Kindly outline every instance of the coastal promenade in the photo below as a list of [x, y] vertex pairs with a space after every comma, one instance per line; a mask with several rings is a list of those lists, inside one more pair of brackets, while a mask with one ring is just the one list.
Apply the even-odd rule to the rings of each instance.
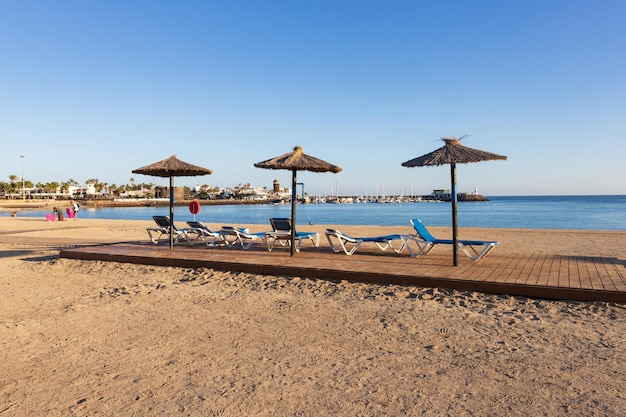
[[269, 253], [262, 244], [245, 250], [222, 248], [207, 248], [203, 245], [177, 245], [171, 251], [167, 245], [155, 245], [144, 242], [128, 242], [113, 244], [62, 249], [59, 256], [70, 259], [110, 261], [141, 264], [195, 268], [203, 267], [226, 271], [318, 279], [400, 284], [414, 286], [447, 288], [457, 290], [563, 300], [600, 301], [626, 304], [626, 261], [614, 257], [511, 253], [494, 251], [488, 256], [475, 263], [460, 253], [458, 267], [451, 266], [451, 249], [438, 248], [428, 255], [413, 258], [406, 254], [396, 254], [363, 247], [352, 256], [332, 252], [328, 247], [303, 247], [302, 251], [294, 256], [289, 256], [287, 248], [279, 248]]

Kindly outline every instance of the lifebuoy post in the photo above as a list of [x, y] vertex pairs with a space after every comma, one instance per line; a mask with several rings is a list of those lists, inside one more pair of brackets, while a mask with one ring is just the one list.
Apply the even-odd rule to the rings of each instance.
[[189, 205], [189, 210], [192, 215], [193, 213], [193, 218], [194, 222], [196, 220], [195, 216], [200, 212], [200, 204], [198, 200], [193, 200]]

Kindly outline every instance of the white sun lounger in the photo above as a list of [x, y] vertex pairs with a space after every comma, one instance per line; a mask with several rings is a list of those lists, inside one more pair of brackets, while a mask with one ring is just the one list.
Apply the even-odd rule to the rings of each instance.
[[[399, 253], [404, 249], [405, 243], [400, 234], [394, 234], [382, 236], [368, 237], [352, 237], [336, 229], [327, 229], [325, 233], [331, 249], [335, 252], [339, 252], [342, 250], [348, 255], [352, 255], [359, 248], [362, 243], [368, 242], [375, 243], [378, 248], [384, 251], [390, 247], [394, 252]], [[397, 249], [392, 246], [392, 241], [397, 240], [403, 241], [402, 242], [401, 246]], [[338, 246], [335, 245], [334, 240], [338, 243]]]
[[253, 243], [260, 241], [265, 243], [264, 237], [266, 232], [254, 233], [250, 233], [248, 229], [229, 226], [222, 226], [219, 232], [226, 246], [233, 247], [239, 246], [243, 249], [247, 250], [251, 247]]
[[188, 221], [187, 224], [190, 229], [186, 229], [189, 235], [190, 235], [195, 233], [198, 237], [198, 239], [203, 239], [207, 246], [217, 246], [226, 244], [222, 238], [222, 234], [218, 231], [213, 230], [203, 223], [198, 221]]

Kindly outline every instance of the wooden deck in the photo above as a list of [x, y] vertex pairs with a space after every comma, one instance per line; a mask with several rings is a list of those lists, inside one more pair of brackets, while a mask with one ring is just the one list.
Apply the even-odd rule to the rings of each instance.
[[156, 265], [188, 267], [208, 267], [216, 270], [335, 280], [347, 280], [429, 287], [436, 287], [541, 298], [626, 303], [626, 260], [614, 258], [551, 255], [510, 255], [494, 252], [476, 263], [459, 254], [459, 267], [451, 266], [451, 250], [437, 248], [428, 255], [412, 258], [406, 254], [398, 254], [365, 248], [350, 256], [340, 253], [334, 253], [328, 248], [303, 248], [301, 252], [291, 257], [287, 248], [278, 248], [271, 252], [260, 246], [245, 250], [226, 248], [207, 248], [203, 245], [187, 246], [175, 246], [171, 251], [167, 245], [157, 246], [142, 242], [133, 242], [66, 249], [60, 252], [61, 258], [88, 260], [97, 260]]

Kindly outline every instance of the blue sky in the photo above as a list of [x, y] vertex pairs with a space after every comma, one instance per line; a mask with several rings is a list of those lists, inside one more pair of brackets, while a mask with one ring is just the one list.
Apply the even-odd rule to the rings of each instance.
[[132, 170], [175, 154], [182, 160], [214, 170], [211, 176], [176, 179], [176, 185], [206, 184], [223, 187], [246, 183], [270, 187], [275, 178], [287, 187], [291, 173], [253, 168], [254, 163], [289, 152], [298, 144], [306, 153], [343, 167], [341, 174], [299, 172], [298, 178], [312, 194], [430, 193], [432, 189], [450, 187], [449, 167], [403, 168], [400, 163], [442, 147], [441, 137], [468, 135], [464, 145], [508, 156], [508, 160], [458, 165], [458, 191], [478, 190], [485, 195], [626, 194], [626, 24], [626, 1], [297, 1], [4, 1], [0, 2], [0, 139], [0, 181], [7, 181], [10, 174], [21, 176], [23, 158], [25, 179], [38, 182], [96, 179], [120, 185], [134, 181], [166, 185], [167, 180], [133, 174]]

